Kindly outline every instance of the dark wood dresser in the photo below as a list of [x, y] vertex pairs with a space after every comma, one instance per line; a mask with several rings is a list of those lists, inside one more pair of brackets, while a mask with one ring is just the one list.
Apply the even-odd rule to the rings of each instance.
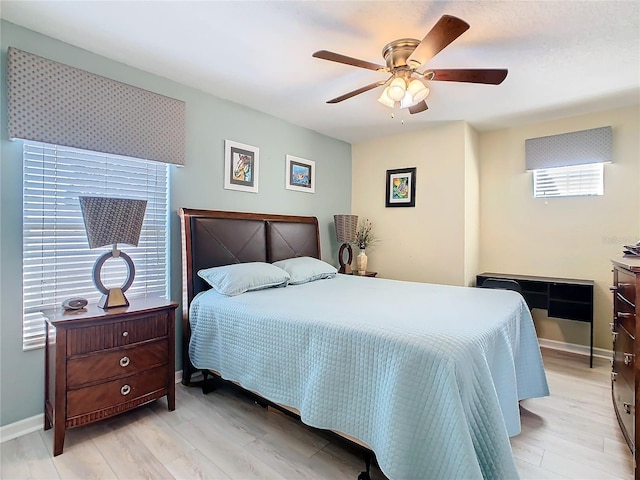
[[637, 326], [638, 319], [640, 312], [640, 258], [625, 256], [612, 259], [613, 267], [613, 284], [611, 288], [613, 295], [613, 316], [614, 320], [611, 326], [613, 334], [612, 389], [612, 395], [615, 412], [623, 434], [634, 456], [635, 478], [639, 478], [638, 465], [638, 453], [637, 449], [639, 428], [637, 412], [639, 395], [638, 388], [640, 380], [640, 361], [637, 360], [640, 353], [640, 338], [637, 343], [635, 337], [640, 330]]
[[47, 315], [47, 324], [45, 354], [45, 430], [54, 427], [54, 456], [62, 453], [66, 429], [94, 422], [123, 412], [166, 395], [169, 411], [175, 410], [175, 311], [177, 303], [159, 298], [132, 300], [130, 306], [103, 310], [94, 305], [90, 305], [80, 311], [56, 312]]

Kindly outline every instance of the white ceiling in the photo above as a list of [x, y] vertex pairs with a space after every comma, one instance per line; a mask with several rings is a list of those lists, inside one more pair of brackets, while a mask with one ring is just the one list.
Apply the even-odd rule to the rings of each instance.
[[[465, 120], [480, 131], [640, 103], [640, 2], [636, 0], [598, 1], [338, 1], [224, 1], [1, 1], [0, 14], [4, 19], [112, 59], [216, 95], [350, 143], [409, 130], [421, 129], [438, 122]], [[405, 37], [421, 39], [443, 14], [458, 16], [472, 27], [426, 65], [430, 68], [509, 68], [508, 78], [499, 86], [430, 81], [429, 111], [410, 116], [404, 109], [391, 119], [391, 110], [377, 102], [379, 88], [330, 106], [325, 101], [357, 88], [387, 77], [381, 73], [313, 58], [311, 53], [323, 49], [384, 65], [381, 51], [386, 42]]]

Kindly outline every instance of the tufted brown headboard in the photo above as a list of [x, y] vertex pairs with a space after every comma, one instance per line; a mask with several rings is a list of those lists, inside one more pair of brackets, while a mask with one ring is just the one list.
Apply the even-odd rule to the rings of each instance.
[[201, 210], [182, 208], [178, 212], [181, 219], [182, 246], [183, 294], [183, 384], [189, 377], [193, 370], [188, 358], [188, 345], [190, 334], [188, 315], [190, 304], [195, 295], [210, 287], [196, 274], [200, 269], [231, 264], [260, 261], [269, 262], [300, 256], [308, 256], [320, 258], [320, 243], [318, 221], [316, 217]]

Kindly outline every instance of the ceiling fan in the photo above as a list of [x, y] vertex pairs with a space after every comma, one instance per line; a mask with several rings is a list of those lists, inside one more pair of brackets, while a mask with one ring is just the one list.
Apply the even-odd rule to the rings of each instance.
[[469, 24], [455, 16], [443, 15], [421, 41], [409, 38], [398, 39], [387, 44], [381, 51], [387, 66], [381, 65], [324, 50], [314, 52], [313, 57], [363, 68], [391, 74], [387, 79], [370, 84], [330, 100], [326, 103], [338, 103], [380, 86], [386, 85], [378, 101], [392, 108], [400, 101], [400, 108], [408, 108], [412, 115], [429, 109], [425, 100], [430, 91], [423, 81], [448, 81], [496, 85], [502, 83], [508, 74], [508, 69], [428, 69], [422, 72], [417, 71], [469, 28]]

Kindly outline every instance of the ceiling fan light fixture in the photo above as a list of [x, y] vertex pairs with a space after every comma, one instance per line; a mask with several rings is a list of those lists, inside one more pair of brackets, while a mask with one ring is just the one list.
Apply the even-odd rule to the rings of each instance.
[[404, 96], [403, 98], [400, 102], [400, 108], [407, 108], [412, 106], [416, 103], [413, 99], [409, 91], [407, 91]]
[[382, 93], [378, 99], [379, 102], [388, 107], [393, 108], [395, 107], [395, 101], [391, 99], [388, 95], [388, 91], [389, 87], [386, 87], [382, 92]]
[[406, 83], [404, 79], [400, 77], [395, 77], [387, 88], [387, 94], [389, 98], [395, 101], [400, 101], [404, 98], [406, 89]]
[[413, 79], [409, 84], [407, 88], [407, 93], [411, 95], [412, 102], [415, 104], [425, 99], [430, 93], [430, 89], [423, 84], [419, 79]]
[[412, 104], [413, 106], [413, 101], [411, 98], [411, 94], [407, 91], [404, 95], [404, 96], [400, 102], [400, 108], [409, 108]]

